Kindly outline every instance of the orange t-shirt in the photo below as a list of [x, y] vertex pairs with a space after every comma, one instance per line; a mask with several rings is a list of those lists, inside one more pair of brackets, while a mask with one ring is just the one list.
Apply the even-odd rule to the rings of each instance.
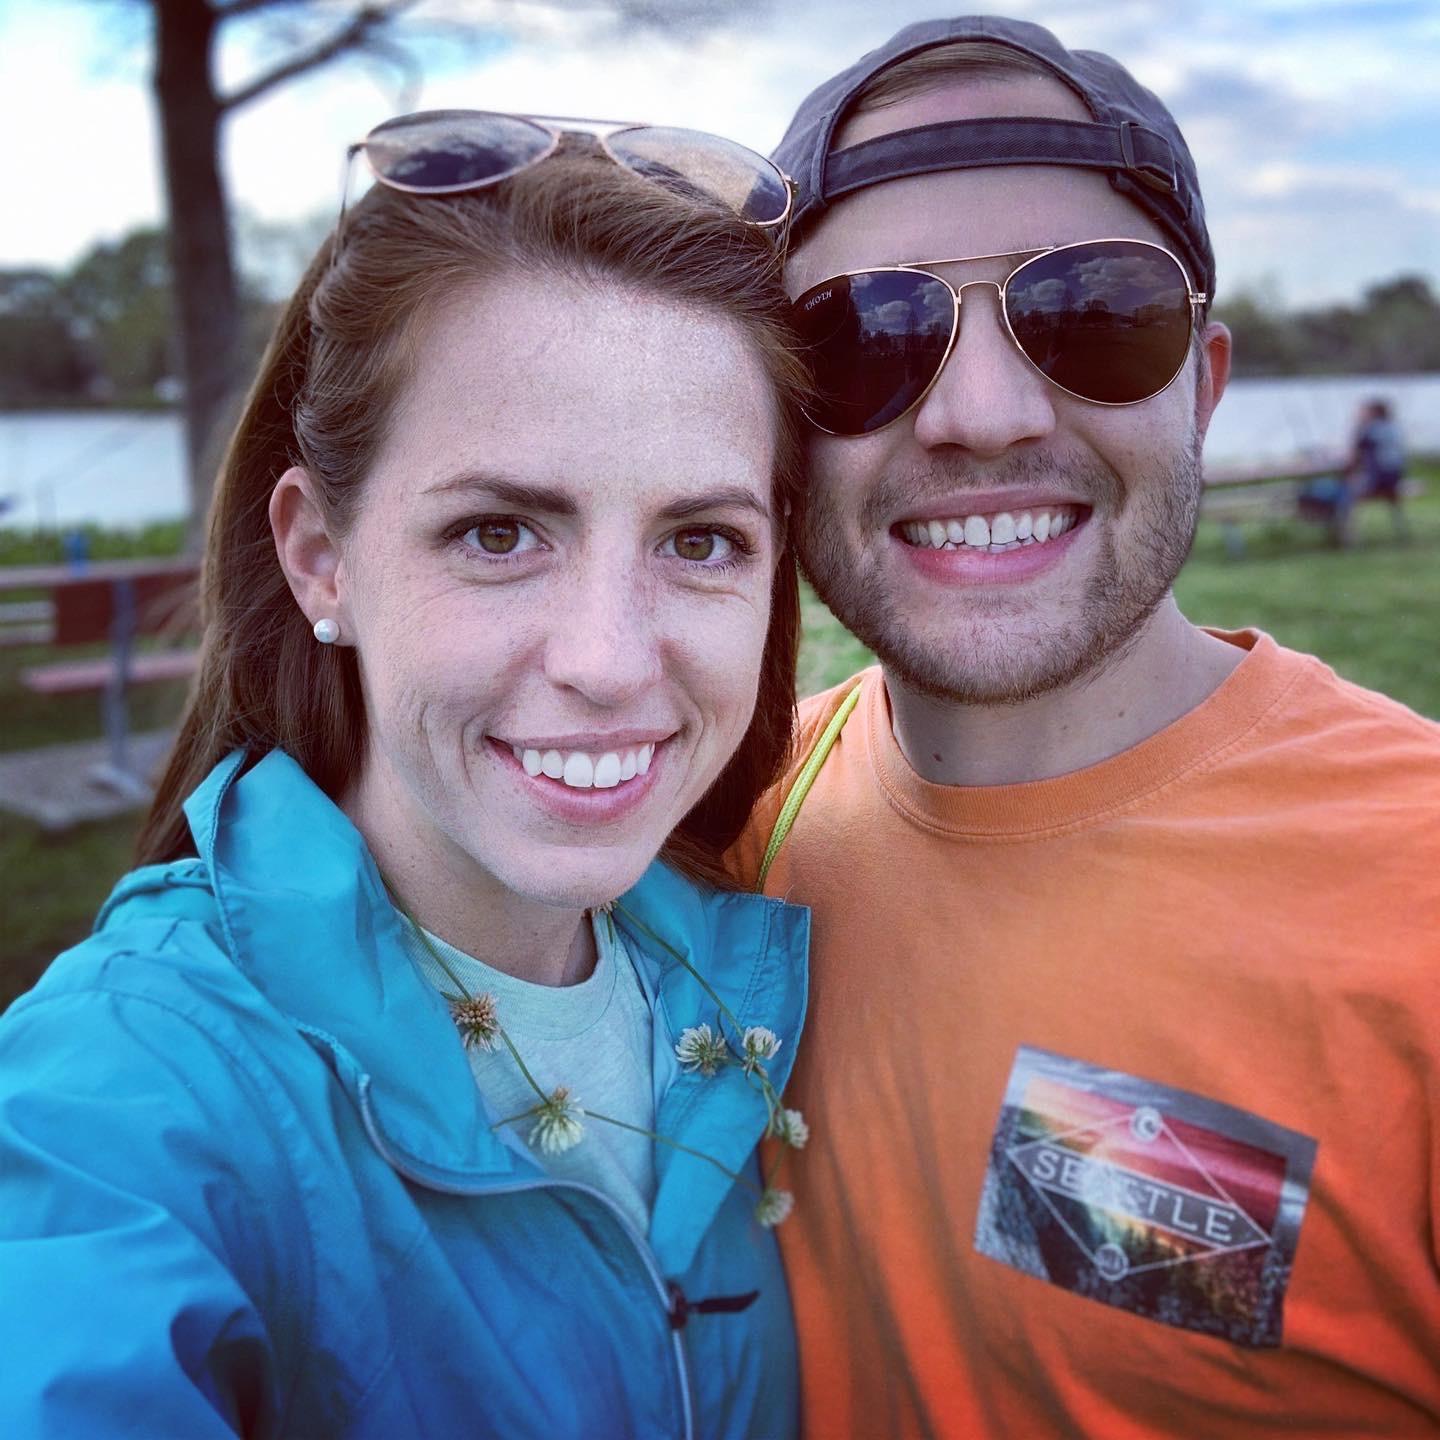
[[[811, 1015], [787, 1102], [802, 1108], [814, 1134], [786, 1169], [798, 1206], [780, 1232], [800, 1325], [805, 1433], [813, 1439], [923, 1437], [1417, 1437], [1440, 1428], [1440, 727], [1254, 632], [1222, 636], [1250, 652], [1210, 699], [1160, 733], [1116, 758], [1053, 780], [997, 787], [943, 787], [918, 779], [895, 744], [880, 671], [865, 672], [861, 699], [819, 775], [764, 888], [814, 907]], [[753, 876], [781, 799], [778, 790], [756, 816], [736, 859]], [[847, 684], [804, 706], [802, 755], [852, 685]]]

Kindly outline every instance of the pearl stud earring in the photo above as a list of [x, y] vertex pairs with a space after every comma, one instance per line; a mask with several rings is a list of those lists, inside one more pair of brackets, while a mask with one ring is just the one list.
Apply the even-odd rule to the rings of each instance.
[[333, 644], [340, 636], [340, 626], [334, 619], [326, 617], [316, 621], [313, 627], [313, 632], [316, 640], [322, 644]]

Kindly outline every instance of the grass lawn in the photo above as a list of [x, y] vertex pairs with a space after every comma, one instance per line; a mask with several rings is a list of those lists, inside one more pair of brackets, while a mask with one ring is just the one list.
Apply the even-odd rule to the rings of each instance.
[[[1407, 544], [1394, 541], [1384, 507], [1366, 504], [1358, 509], [1357, 544], [1345, 552], [1328, 549], [1320, 528], [1295, 524], [1247, 527], [1247, 554], [1238, 560], [1225, 556], [1218, 528], [1205, 523], [1176, 590], [1190, 619], [1224, 628], [1257, 625], [1288, 646], [1317, 653], [1348, 678], [1392, 695], [1425, 714], [1440, 720], [1440, 462], [1414, 468], [1426, 480], [1429, 493], [1409, 506], [1412, 534]], [[0, 813], [0, 1006], [29, 985], [53, 953], [86, 934], [92, 916], [115, 879], [128, 866], [135, 821], [120, 819], [49, 837], [32, 825]], [[40, 700], [19, 688], [18, 671], [48, 656], [44, 649], [0, 650], [0, 749], [16, 749], [99, 734], [98, 704], [94, 695]], [[840, 628], [813, 596], [806, 594], [799, 680], [802, 695], [833, 685], [870, 661], [863, 647]], [[183, 691], [177, 687], [149, 687], [135, 695], [133, 713], [138, 729], [165, 723], [177, 713]]]

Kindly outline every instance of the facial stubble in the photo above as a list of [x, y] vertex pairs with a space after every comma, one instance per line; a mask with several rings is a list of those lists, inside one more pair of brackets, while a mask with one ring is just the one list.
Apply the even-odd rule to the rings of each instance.
[[[913, 691], [945, 703], [981, 706], [1018, 705], [1063, 688], [1094, 679], [1134, 641], [1169, 592], [1193, 544], [1203, 480], [1198, 429], [1193, 426], [1185, 441], [1141, 489], [1129, 491], [1118, 473], [1095, 458], [1060, 460], [1018, 452], [980, 474], [962, 461], [936, 460], [923, 470], [880, 478], [862, 503], [855, 521], [858, 545], [827, 488], [813, 479], [798, 517], [800, 559], [806, 577], [840, 622], [877, 655], [889, 674]], [[895, 514], [924, 511], [928, 501], [965, 490], [1058, 483], [1063, 493], [1083, 496], [1100, 528], [1092, 539], [1093, 559], [1080, 596], [1060, 620], [1042, 633], [1007, 634], [1002, 602], [988, 596], [985, 615], [967, 619], [965, 591], [951, 591], [954, 623], [939, 636], [907, 617], [878, 574], [866, 573], [866, 546], [894, 544], [884, 530]], [[1128, 556], [1119, 553], [1114, 522], [1128, 510]]]

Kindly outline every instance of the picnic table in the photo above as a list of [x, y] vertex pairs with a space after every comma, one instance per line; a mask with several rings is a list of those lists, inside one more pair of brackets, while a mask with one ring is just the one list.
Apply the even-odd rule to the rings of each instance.
[[59, 648], [108, 642], [109, 652], [103, 656], [42, 664], [21, 672], [21, 685], [34, 693], [48, 695], [98, 691], [109, 758], [89, 774], [94, 783], [139, 799], [149, 793], [145, 777], [137, 773], [130, 760], [127, 692], [135, 684], [187, 678], [195, 669], [199, 652], [186, 643], [154, 651], [138, 652], [135, 641], [142, 635], [181, 635], [195, 628], [194, 598], [200, 563], [189, 557], [158, 557], [73, 564], [0, 567], [0, 594], [45, 590], [50, 595], [43, 611], [36, 605], [35, 615], [49, 615], [49, 632], [32, 637]]
[[[1220, 523], [1226, 553], [1236, 557], [1244, 553], [1244, 535], [1239, 526], [1244, 520], [1290, 520], [1315, 518], [1300, 501], [1305, 482], [1329, 476], [1343, 478], [1350, 466], [1349, 454], [1339, 451], [1310, 451], [1260, 462], [1205, 466], [1201, 514]], [[1411, 478], [1402, 482], [1400, 495], [1411, 496], [1424, 492], [1421, 481]], [[1354, 497], [1358, 503], [1376, 498], [1362, 491]]]

